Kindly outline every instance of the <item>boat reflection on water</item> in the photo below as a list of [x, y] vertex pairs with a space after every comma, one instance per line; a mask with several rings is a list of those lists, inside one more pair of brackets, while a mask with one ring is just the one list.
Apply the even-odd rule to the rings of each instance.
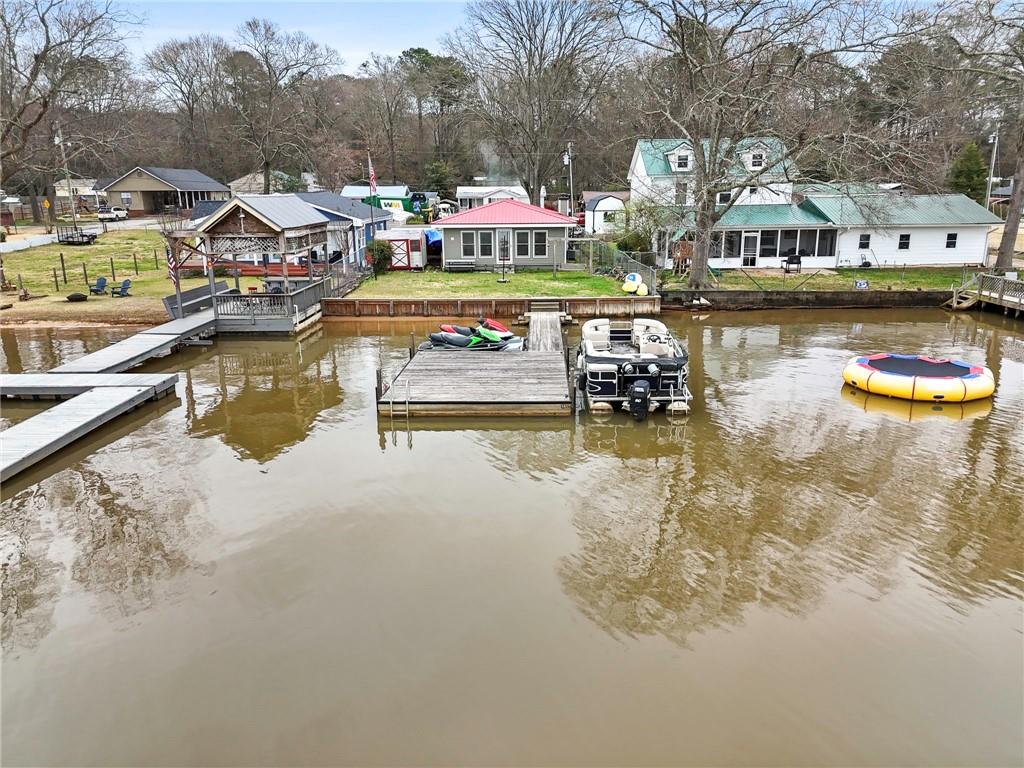
[[953, 421], [969, 420], [988, 415], [991, 410], [992, 399], [988, 398], [960, 403], [951, 403], [912, 401], [864, 392], [849, 385], [843, 385], [840, 396], [844, 402], [854, 405], [867, 413], [877, 413], [900, 421], [914, 422], [935, 418], [943, 418]]

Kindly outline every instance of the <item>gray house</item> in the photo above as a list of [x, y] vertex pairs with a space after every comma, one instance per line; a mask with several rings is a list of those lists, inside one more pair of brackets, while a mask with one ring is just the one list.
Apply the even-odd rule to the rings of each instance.
[[565, 264], [568, 238], [577, 221], [559, 213], [516, 200], [500, 200], [441, 219], [432, 225], [443, 233], [443, 267], [448, 270], [457, 269], [491, 270], [503, 263], [516, 268], [549, 267]]

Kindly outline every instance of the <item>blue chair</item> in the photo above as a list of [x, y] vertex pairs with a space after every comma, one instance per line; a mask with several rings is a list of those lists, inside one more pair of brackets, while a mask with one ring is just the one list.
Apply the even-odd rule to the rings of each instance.
[[111, 288], [111, 297], [129, 297], [130, 295], [128, 291], [131, 285], [131, 279], [126, 279], [118, 286]]
[[89, 284], [89, 288], [90, 294], [99, 295], [104, 295], [106, 292], [107, 280], [103, 275], [97, 279], [96, 284]]

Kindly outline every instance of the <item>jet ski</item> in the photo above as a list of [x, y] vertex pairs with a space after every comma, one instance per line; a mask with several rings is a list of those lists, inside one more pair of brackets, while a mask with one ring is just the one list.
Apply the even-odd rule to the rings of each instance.
[[432, 350], [506, 351], [523, 351], [523, 339], [515, 336], [504, 338], [499, 334], [486, 328], [478, 327], [468, 334], [451, 331], [443, 331], [430, 334], [428, 340], [419, 346], [419, 351]]
[[515, 335], [508, 328], [496, 321], [486, 318], [479, 318], [477, 327], [473, 328], [466, 326], [451, 324], [442, 324], [440, 328], [442, 332], [453, 333], [457, 333], [468, 336], [472, 335], [480, 328], [486, 329], [498, 334], [502, 339], [512, 339]]

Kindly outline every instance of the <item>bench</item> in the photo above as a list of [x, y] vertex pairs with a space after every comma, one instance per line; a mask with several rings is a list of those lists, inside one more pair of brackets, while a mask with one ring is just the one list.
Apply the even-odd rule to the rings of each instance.
[[445, 260], [445, 271], [453, 272], [468, 271], [476, 271], [476, 264], [475, 259], [456, 258], [454, 259], [450, 258]]
[[[181, 291], [182, 309], [185, 316], [213, 307], [213, 302], [208, 285]], [[173, 319], [181, 319], [178, 310], [176, 294], [163, 298], [163, 303], [168, 314]], [[227, 292], [228, 286], [224, 280], [214, 283], [214, 289], [217, 294]]]
[[74, 245], [90, 245], [94, 243], [98, 236], [96, 233], [86, 232], [78, 227], [57, 225], [57, 236], [59, 244]]

